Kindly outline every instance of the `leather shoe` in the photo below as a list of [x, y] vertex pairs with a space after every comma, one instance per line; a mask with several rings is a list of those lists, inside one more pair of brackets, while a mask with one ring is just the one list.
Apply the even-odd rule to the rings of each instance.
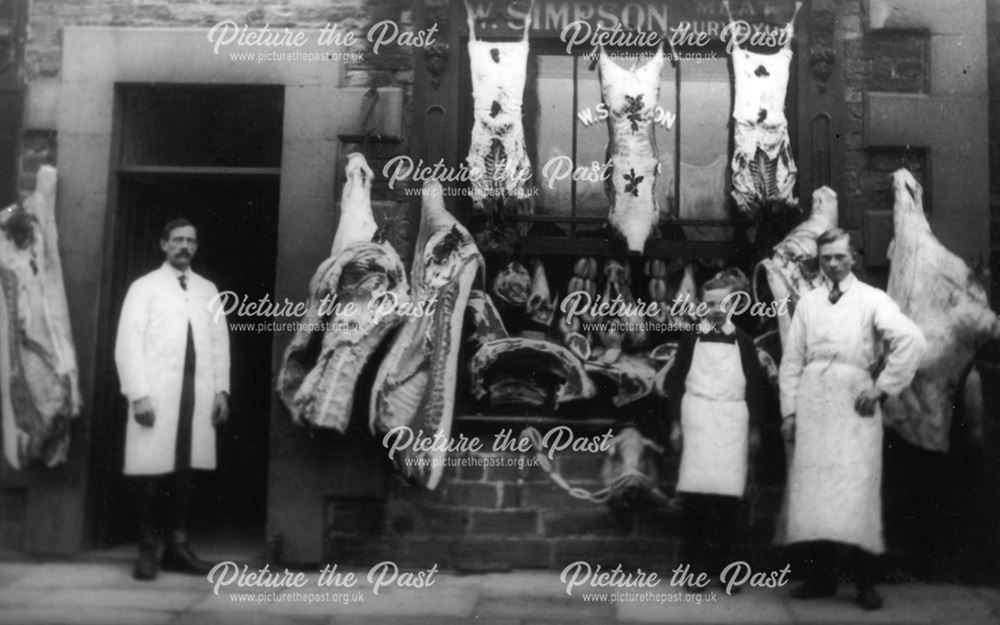
[[213, 567], [210, 563], [198, 559], [191, 549], [188, 542], [177, 542], [171, 541], [167, 544], [162, 561], [162, 569], [166, 570], [187, 573], [202, 575], [207, 575]]
[[836, 584], [807, 581], [789, 592], [790, 598], [804, 600], [830, 597], [836, 595]]
[[156, 579], [159, 571], [159, 564], [156, 552], [156, 546], [143, 544], [140, 548], [139, 556], [135, 563], [133, 574], [133, 578], [137, 580], [148, 581]]
[[879, 610], [883, 605], [883, 600], [880, 594], [873, 585], [859, 586], [857, 592], [857, 602], [864, 610]]

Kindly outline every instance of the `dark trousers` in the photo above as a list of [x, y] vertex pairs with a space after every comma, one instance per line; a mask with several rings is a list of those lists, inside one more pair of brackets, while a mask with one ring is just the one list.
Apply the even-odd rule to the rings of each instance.
[[186, 533], [191, 500], [194, 488], [194, 474], [191, 468], [191, 449], [194, 402], [195, 352], [190, 322], [187, 329], [186, 347], [175, 450], [175, 472], [171, 474], [134, 477], [136, 503], [142, 544], [153, 544], [157, 531], [155, 512], [157, 495], [164, 494], [171, 502], [170, 529], [175, 532]]
[[734, 560], [736, 547], [742, 537], [741, 500], [732, 496], [692, 493], [684, 493], [683, 529], [684, 541], [681, 551], [681, 562], [691, 564], [693, 572], [704, 572], [716, 578], [724, 567]]
[[858, 588], [874, 586], [874, 571], [876, 560], [875, 554], [856, 546], [830, 541], [815, 541], [805, 544], [805, 556], [807, 569], [806, 578], [807, 582], [820, 586], [835, 586], [838, 582], [837, 570], [839, 561], [842, 569], [851, 574]]
[[156, 504], [161, 495], [170, 502], [169, 529], [175, 532], [186, 533], [191, 502], [194, 489], [194, 471], [188, 469], [170, 474], [136, 477], [132, 478], [135, 493], [136, 509], [141, 536], [141, 542], [146, 545], [154, 544], [160, 528], [156, 521]]

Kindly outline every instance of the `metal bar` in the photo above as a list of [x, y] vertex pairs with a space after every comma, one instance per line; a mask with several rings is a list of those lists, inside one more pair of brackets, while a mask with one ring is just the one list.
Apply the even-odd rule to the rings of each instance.
[[124, 174], [182, 175], [230, 175], [253, 176], [272, 176], [281, 174], [281, 167], [234, 167], [166, 166], [122, 165], [117, 168], [117, 173]]
[[[742, 242], [714, 241], [659, 240], [648, 242], [643, 253], [644, 257], [665, 258], [690, 258], [736, 260], [746, 260], [753, 257], [753, 250], [751, 246]], [[558, 255], [577, 255], [622, 257], [631, 255], [624, 243], [616, 240], [579, 238], [571, 239], [560, 237], [530, 237], [521, 240], [516, 246], [516, 251], [521, 254]]]

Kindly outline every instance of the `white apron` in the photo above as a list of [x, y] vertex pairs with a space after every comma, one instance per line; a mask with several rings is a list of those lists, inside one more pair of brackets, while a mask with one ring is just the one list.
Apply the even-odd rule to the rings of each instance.
[[748, 466], [747, 458], [748, 450], [749, 413], [745, 398], [746, 383], [738, 344], [698, 341], [694, 349], [681, 403], [681, 420], [683, 435], [683, 448], [677, 487], [677, 491], [742, 497], [745, 489]]
[[840, 361], [818, 360], [807, 364], [803, 371], [796, 399], [797, 412], [795, 442], [788, 485], [788, 520], [786, 542], [830, 540], [856, 545], [874, 553], [885, 552], [882, 527], [881, 488], [883, 427], [880, 408], [872, 417], [862, 417], [854, 409], [855, 400], [862, 391], [872, 387], [871, 375], [856, 364]]

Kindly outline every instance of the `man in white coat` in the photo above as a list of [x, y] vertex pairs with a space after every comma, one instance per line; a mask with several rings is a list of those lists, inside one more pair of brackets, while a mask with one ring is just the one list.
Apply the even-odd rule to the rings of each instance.
[[134, 575], [137, 579], [155, 579], [159, 569], [154, 512], [156, 496], [161, 489], [171, 495], [171, 531], [162, 559], [163, 569], [205, 574], [210, 566], [194, 557], [187, 538], [187, 519], [194, 486], [194, 470], [213, 470], [216, 466], [215, 428], [227, 420], [230, 366], [228, 328], [224, 317], [215, 318], [208, 305], [218, 292], [214, 284], [191, 271], [190, 263], [198, 248], [196, 228], [187, 219], [177, 219], [165, 225], [160, 244], [166, 260], [161, 267], [137, 279], [127, 291], [119, 323], [115, 351], [115, 359], [123, 394], [129, 403], [124, 473], [134, 477], [141, 542]]
[[857, 586], [857, 600], [864, 609], [878, 609], [883, 603], [871, 576], [875, 556], [884, 552], [881, 493], [883, 430], [880, 404], [886, 397], [897, 395], [911, 383], [926, 345], [920, 330], [885, 292], [859, 281], [852, 273], [853, 257], [848, 233], [836, 227], [816, 239], [825, 284], [805, 294], [795, 309], [779, 372], [783, 434], [794, 447], [789, 471], [787, 544], [808, 541], [812, 566], [803, 585], [791, 591], [792, 598], [805, 599], [830, 596], [838, 589], [834, 569], [838, 546], [847, 545]]

